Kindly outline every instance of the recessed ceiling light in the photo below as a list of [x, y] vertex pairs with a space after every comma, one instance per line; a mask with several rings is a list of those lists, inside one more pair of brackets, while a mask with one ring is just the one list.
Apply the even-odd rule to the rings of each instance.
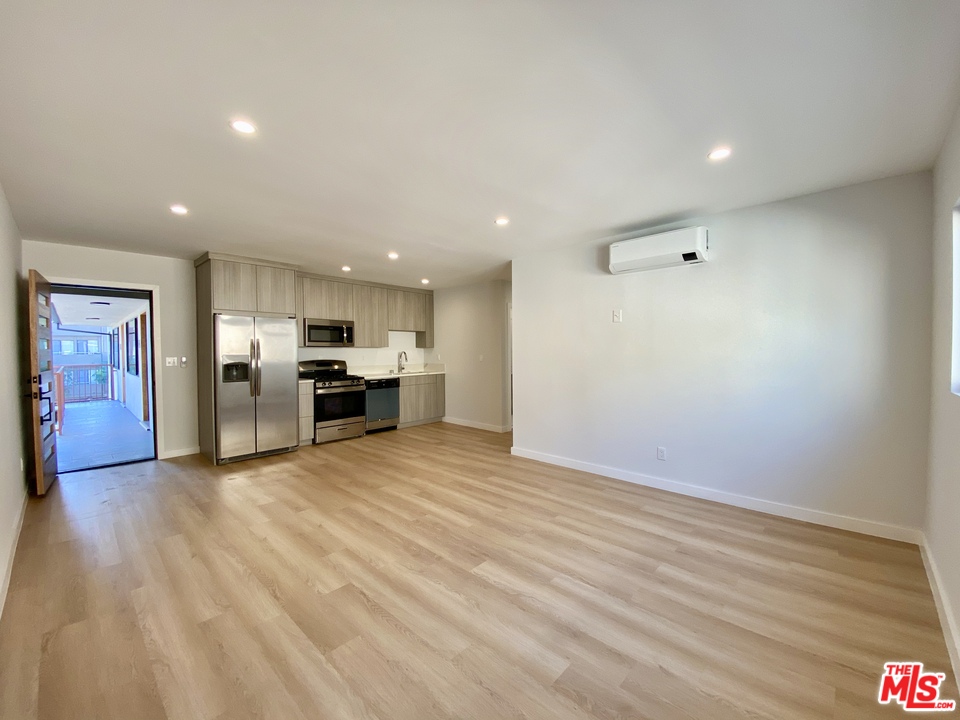
[[188, 209], [184, 205], [180, 204], [175, 204], [170, 206], [170, 211], [177, 215], [185, 215], [188, 213]]
[[399, 258], [399, 254], [394, 251], [392, 251], [388, 253], [388, 258], [392, 260], [395, 260]]
[[509, 218], [501, 216], [496, 219], [495, 222], [496, 225], [501, 226], [507, 225], [510, 221]]
[[109, 306], [112, 303], [105, 301], [91, 301], [90, 304], [93, 305]]
[[340, 269], [344, 272], [349, 272], [351, 271], [351, 267], [346, 265], [345, 265]]
[[424, 277], [421, 281], [421, 283], [425, 285], [429, 284], [429, 279], [425, 278]]
[[717, 161], [724, 160], [730, 157], [732, 153], [732, 148], [725, 146], [721, 146], [715, 148], [708, 153], [708, 159], [712, 161]]
[[230, 126], [237, 132], [242, 134], [249, 135], [256, 133], [257, 127], [248, 121], [241, 119], [236, 119], [231, 121]]

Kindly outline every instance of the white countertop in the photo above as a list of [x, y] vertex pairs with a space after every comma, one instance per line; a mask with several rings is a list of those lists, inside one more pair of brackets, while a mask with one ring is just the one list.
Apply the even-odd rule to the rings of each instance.
[[[367, 379], [378, 379], [398, 377], [429, 375], [445, 374], [445, 369], [443, 365], [437, 364], [429, 364], [425, 365], [413, 365], [411, 369], [405, 370], [402, 374], [398, 374], [395, 369], [387, 366], [379, 366], [352, 368], [348, 368], [348, 372], [352, 375], [357, 375]], [[302, 379], [298, 382], [312, 384], [314, 380], [305, 380]]]
[[381, 379], [386, 378], [430, 375], [445, 374], [445, 370], [437, 370], [407, 371], [405, 370], [403, 373], [377, 371], [365, 372], [361, 372], [355, 373], [367, 379]]

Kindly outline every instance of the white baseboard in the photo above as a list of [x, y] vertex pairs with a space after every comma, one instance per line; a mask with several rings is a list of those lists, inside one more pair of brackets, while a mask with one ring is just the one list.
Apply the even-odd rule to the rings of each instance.
[[200, 449], [198, 445], [197, 447], [183, 448], [171, 450], [165, 450], [159, 453], [158, 454], [158, 459], [169, 459], [184, 456], [198, 454], [200, 453]]
[[920, 545], [924, 535], [920, 529], [901, 526], [785, 504], [687, 484], [612, 467], [604, 466], [522, 448], [512, 447], [512, 455], [621, 480], [632, 483], [775, 515], [884, 538]]
[[474, 421], [445, 416], [441, 419], [445, 422], [457, 425], [483, 430], [500, 433], [508, 432], [511, 427], [482, 423]]
[[943, 585], [937, 564], [929, 546], [925, 534], [920, 545], [921, 553], [931, 587], [958, 688], [960, 685], [960, 630], [949, 598], [943, 590]]
[[12, 575], [13, 566], [19, 539], [21, 532], [28, 500], [28, 493], [24, 491], [23, 497], [12, 545], [0, 588], [0, 616], [1, 618], [7, 596]]

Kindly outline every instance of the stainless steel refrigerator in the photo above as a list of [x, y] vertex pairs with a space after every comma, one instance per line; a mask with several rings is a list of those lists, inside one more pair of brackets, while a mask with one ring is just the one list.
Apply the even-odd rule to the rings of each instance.
[[296, 320], [290, 318], [253, 317], [218, 314], [214, 315], [216, 464], [294, 449], [299, 445], [298, 412], [298, 341]]

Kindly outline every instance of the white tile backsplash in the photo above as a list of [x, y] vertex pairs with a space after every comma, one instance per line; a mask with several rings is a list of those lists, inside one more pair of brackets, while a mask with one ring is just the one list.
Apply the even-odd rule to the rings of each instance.
[[425, 361], [425, 350], [416, 347], [416, 332], [389, 331], [389, 347], [382, 348], [299, 348], [299, 360], [331, 359], [347, 361], [348, 370], [375, 367], [396, 367], [397, 357], [400, 351], [406, 351], [408, 358], [407, 366], [422, 366]]

